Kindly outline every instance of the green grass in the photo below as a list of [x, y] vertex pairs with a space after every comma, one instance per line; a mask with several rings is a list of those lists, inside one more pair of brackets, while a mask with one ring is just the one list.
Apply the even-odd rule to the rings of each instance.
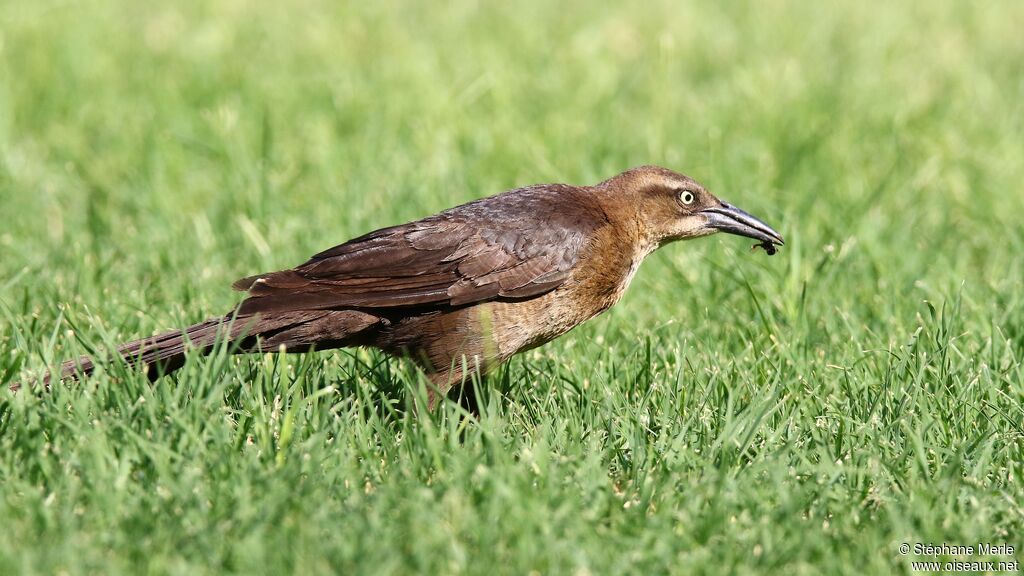
[[0, 392], [0, 574], [405, 573], [495, 574], [910, 573], [899, 543], [1007, 543], [1024, 550], [1024, 139], [1024, 4], [1018, 2], [820, 3], [505, 3], [159, 2], [44, 0], [0, 3], [0, 382], [10, 382], [68, 357], [228, 311], [239, 296], [228, 287], [238, 277], [288, 266], [350, 237], [519, 185], [549, 181], [593, 183], [631, 166], [655, 162], [684, 172], [780, 229], [789, 244], [773, 259], [731, 236], [669, 246], [647, 261], [622, 304], [558, 341], [515, 359], [490, 379], [480, 419], [469, 419], [454, 406], [419, 419], [406, 410], [424, 384], [413, 368], [365, 350], [295, 356], [194, 358], [178, 376], [151, 383], [115, 363], [90, 380], [42, 394]]

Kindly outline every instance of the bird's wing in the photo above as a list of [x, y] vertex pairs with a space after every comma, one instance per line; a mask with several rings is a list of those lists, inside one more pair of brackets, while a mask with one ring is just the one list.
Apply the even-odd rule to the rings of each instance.
[[582, 203], [574, 187], [550, 185], [517, 190], [461, 206], [422, 220], [373, 232], [318, 254], [298, 268], [242, 279], [235, 287], [249, 292], [249, 297], [240, 306], [239, 313], [337, 308], [390, 308], [409, 307], [442, 308], [498, 299], [528, 298], [543, 294], [561, 285], [577, 263], [587, 239], [603, 217]]

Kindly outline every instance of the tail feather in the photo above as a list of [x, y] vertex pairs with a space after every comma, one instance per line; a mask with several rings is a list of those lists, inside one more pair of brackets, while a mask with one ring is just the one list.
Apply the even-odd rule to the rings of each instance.
[[[174, 330], [155, 336], [126, 343], [118, 347], [117, 353], [128, 365], [144, 367], [151, 379], [174, 371], [181, 367], [189, 349], [208, 354], [218, 343], [229, 342], [233, 353], [246, 353], [284, 349], [290, 352], [302, 352], [313, 348], [326, 349], [358, 345], [362, 343], [361, 335], [371, 328], [387, 322], [379, 317], [356, 311], [313, 310], [282, 313], [264, 316], [259, 315], [231, 316], [210, 319], [182, 330]], [[94, 360], [86, 355], [61, 364], [60, 380], [74, 380], [92, 375], [96, 366]], [[42, 382], [49, 388], [51, 376], [47, 375]], [[9, 389], [16, 391], [22, 386], [15, 382]]]
[[[151, 337], [125, 343], [117, 348], [117, 354], [127, 363], [132, 366], [144, 366], [151, 378], [174, 371], [182, 365], [187, 350], [194, 349], [203, 353], [209, 352], [218, 342], [225, 341], [233, 342], [246, 333], [247, 327], [253, 328], [253, 318], [212, 318], [182, 330], [174, 330]], [[61, 368], [61, 379], [78, 379], [92, 374], [95, 369], [94, 360], [86, 355], [76, 359], [65, 361]]]

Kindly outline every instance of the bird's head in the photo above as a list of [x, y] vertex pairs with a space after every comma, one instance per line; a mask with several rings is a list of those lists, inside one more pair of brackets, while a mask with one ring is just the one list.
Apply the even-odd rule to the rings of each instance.
[[606, 198], [616, 205], [617, 209], [634, 215], [644, 235], [657, 246], [672, 242], [723, 232], [756, 239], [772, 255], [776, 245], [784, 244], [782, 236], [761, 220], [738, 208], [719, 199], [691, 178], [664, 168], [653, 166], [645, 166], [627, 171], [597, 186], [606, 191]]

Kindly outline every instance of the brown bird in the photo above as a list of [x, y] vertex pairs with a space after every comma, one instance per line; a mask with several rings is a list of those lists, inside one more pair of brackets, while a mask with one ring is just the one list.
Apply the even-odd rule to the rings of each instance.
[[[130, 364], [144, 366], [152, 379], [182, 366], [187, 346], [205, 352], [226, 337], [238, 353], [280, 350], [298, 352], [370, 345], [390, 355], [411, 358], [428, 374], [436, 389], [430, 392], [430, 404], [464, 379], [470, 369], [486, 372], [517, 353], [545, 344], [618, 303], [644, 258], [663, 245], [722, 231], [756, 239], [771, 255], [783, 241], [781, 235], [759, 219], [715, 197], [693, 179], [663, 168], [648, 166], [632, 169], [594, 186], [550, 184], [520, 188], [459, 206], [420, 220], [371, 232], [321, 253], [295, 268], [253, 276], [237, 281], [233, 287], [249, 294], [232, 313], [190, 327], [122, 345], [117, 352]], [[93, 372], [93, 360], [83, 357], [63, 363], [62, 378], [76, 378]]]

